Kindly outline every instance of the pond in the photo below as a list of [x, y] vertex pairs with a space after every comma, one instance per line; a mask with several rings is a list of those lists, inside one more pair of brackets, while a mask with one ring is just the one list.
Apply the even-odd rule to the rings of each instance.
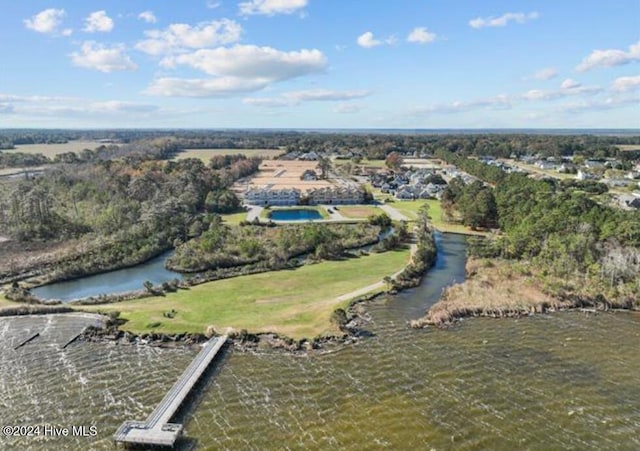
[[164, 266], [165, 260], [171, 255], [171, 251], [141, 264], [131, 267], [80, 278], [41, 286], [31, 290], [34, 295], [42, 299], [58, 299], [64, 302], [104, 294], [120, 293], [142, 289], [144, 281], [149, 281], [156, 285], [178, 278], [182, 280], [182, 274], [168, 270]]
[[316, 210], [312, 209], [286, 209], [284, 210], [274, 210], [270, 212], [270, 219], [276, 221], [298, 221], [317, 220], [322, 219], [322, 215]]

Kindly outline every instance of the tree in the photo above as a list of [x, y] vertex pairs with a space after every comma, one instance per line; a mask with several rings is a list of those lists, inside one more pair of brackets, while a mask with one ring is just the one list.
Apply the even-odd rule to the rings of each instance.
[[330, 159], [328, 157], [322, 156], [321, 156], [318, 161], [318, 167], [320, 168], [321, 172], [321, 177], [322, 179], [326, 179], [332, 167], [332, 163]]
[[399, 169], [403, 162], [403, 158], [402, 157], [399, 153], [394, 151], [388, 154], [385, 160], [385, 163], [389, 168], [394, 169]]

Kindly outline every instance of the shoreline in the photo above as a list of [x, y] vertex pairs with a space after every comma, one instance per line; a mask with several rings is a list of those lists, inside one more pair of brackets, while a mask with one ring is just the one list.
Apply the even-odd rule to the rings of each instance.
[[417, 329], [431, 327], [448, 327], [465, 318], [479, 317], [498, 318], [518, 318], [526, 316], [563, 311], [584, 311], [594, 313], [608, 311], [620, 311], [639, 312], [640, 308], [633, 305], [633, 300], [607, 300], [601, 295], [594, 296], [574, 293], [547, 293], [540, 286], [540, 282], [533, 276], [524, 276], [511, 267], [509, 262], [470, 258], [467, 263], [467, 278], [465, 282], [448, 287], [438, 302], [429, 308], [424, 316], [409, 322], [410, 327]]

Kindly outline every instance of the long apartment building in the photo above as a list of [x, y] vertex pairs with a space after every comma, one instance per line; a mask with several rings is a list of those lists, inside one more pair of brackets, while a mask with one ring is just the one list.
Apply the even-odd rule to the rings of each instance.
[[311, 190], [306, 193], [309, 201], [309, 205], [324, 204], [356, 204], [364, 202], [364, 192], [362, 189], [354, 187], [337, 187], [335, 188], [320, 188]]
[[273, 189], [266, 187], [267, 188], [250, 189], [244, 193], [245, 204], [263, 206], [281, 206], [298, 205], [300, 202], [301, 194], [300, 190], [294, 188], [286, 189]]
[[345, 204], [356, 204], [364, 202], [364, 191], [356, 187], [350, 187], [320, 188], [309, 190], [303, 196], [300, 190], [294, 188], [286, 189], [273, 189], [269, 187], [248, 189], [244, 194], [244, 200], [246, 204], [262, 206], [288, 206], [300, 204], [302, 199], [308, 200], [308, 204], [313, 205], [324, 204], [328, 205]]

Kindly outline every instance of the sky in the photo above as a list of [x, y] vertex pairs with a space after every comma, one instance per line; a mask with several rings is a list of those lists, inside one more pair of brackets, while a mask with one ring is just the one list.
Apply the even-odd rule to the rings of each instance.
[[0, 0], [0, 128], [432, 128], [640, 128], [640, 0], [541, 0], [537, 1], [459, 0], [49, 0]]

